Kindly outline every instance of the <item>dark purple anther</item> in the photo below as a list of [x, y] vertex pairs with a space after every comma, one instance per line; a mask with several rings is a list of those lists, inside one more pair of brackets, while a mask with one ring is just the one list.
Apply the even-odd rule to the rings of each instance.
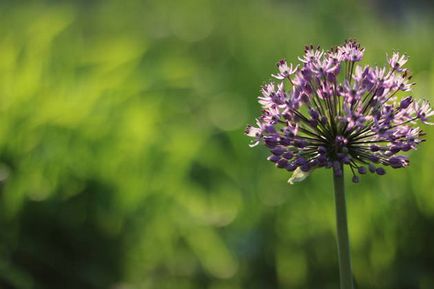
[[282, 155], [285, 159], [289, 159], [288, 160], [293, 158], [293, 153], [290, 151], [286, 152]]
[[275, 155], [281, 156], [279, 155], [281, 155], [286, 151], [284, 147], [280, 146], [277, 146], [272, 149], [271, 148], [271, 152]]
[[327, 157], [326, 155], [322, 154], [323, 155], [319, 155], [318, 158], [317, 158], [319, 162], [323, 164], [327, 163], [328, 158]]
[[393, 146], [390, 148], [390, 152], [393, 154], [396, 154], [397, 153], [401, 150], [399, 146]]
[[327, 150], [326, 147], [322, 146], [319, 146], [318, 149], [319, 154], [324, 155], [322, 154], [326, 154]]
[[412, 147], [411, 146], [410, 144], [405, 144], [401, 145], [401, 150], [405, 152], [409, 151]]
[[304, 92], [309, 95], [313, 92], [312, 89], [310, 85], [306, 83], [303, 88]]
[[381, 86], [383, 87], [379, 87], [376, 91], [375, 95], [378, 96], [382, 96], [384, 92], [385, 88], [386, 87]]
[[292, 172], [293, 171], [297, 168], [297, 165], [293, 162], [292, 162], [288, 164], [286, 168], [287, 170]]
[[358, 170], [359, 174], [366, 174], [367, 172], [366, 168], [362, 166], [357, 168], [359, 169]]
[[304, 172], [308, 172], [310, 169], [310, 165], [307, 163], [306, 163], [302, 165], [301, 164], [300, 169]]
[[353, 183], [359, 183], [359, 177], [354, 175], [352, 178]]
[[379, 157], [375, 155], [370, 155], [369, 158], [369, 160], [375, 163], [378, 163], [379, 161]]
[[275, 130], [274, 126], [268, 125], [270, 126], [266, 126], [264, 130], [264, 132], [271, 134], [277, 133], [276, 132], [276, 128]]
[[411, 96], [410, 96], [408, 97], [407, 97], [402, 100], [401, 100], [400, 104], [400, 108], [402, 109], [406, 109], [412, 102], [413, 101]]
[[286, 146], [292, 145], [291, 144], [292, 142], [290, 138], [288, 138], [284, 137], [280, 139], [280, 144]]
[[326, 116], [322, 116], [321, 118], [321, 122], [324, 126], [325, 125], [328, 123], [328, 118]]
[[301, 139], [297, 139], [294, 141], [294, 145], [299, 148], [303, 148], [307, 146], [308, 142], [305, 140]]
[[310, 119], [312, 120], [309, 120], [310, 125], [313, 127], [317, 127], [318, 125], [318, 121], [314, 119]]
[[384, 169], [385, 168], [380, 167], [378, 168], [377, 168], [375, 172], [379, 175], [384, 175], [386, 173]]
[[407, 166], [408, 166], [409, 162], [408, 158], [404, 156], [394, 156], [389, 159], [389, 165], [393, 168], [401, 168]]
[[300, 97], [300, 100], [304, 103], [309, 103], [309, 97], [306, 93], [302, 93]]
[[280, 159], [280, 157], [275, 155], [272, 155], [267, 158], [269, 161], [270, 161], [275, 163], [279, 161]]
[[380, 147], [376, 145], [372, 145], [371, 144], [370, 149], [372, 152], [376, 152], [379, 151]]
[[271, 137], [264, 137], [264, 141], [265, 145], [269, 148], [274, 148], [278, 143], [278, 139], [275, 137], [269, 136]]
[[276, 166], [279, 168], [286, 168], [287, 164], [288, 166], [288, 161], [285, 159], [281, 159], [277, 162]]
[[295, 161], [295, 163], [297, 166], [301, 166], [305, 164], [307, 162], [305, 158], [301, 157], [297, 157]]
[[327, 80], [332, 83], [335, 82], [336, 78], [336, 76], [332, 73], [328, 73], [327, 76]]
[[309, 109], [309, 113], [312, 118], [312, 119], [316, 120], [319, 119], [319, 115], [320, 116], [318, 112], [317, 111], [313, 109]]

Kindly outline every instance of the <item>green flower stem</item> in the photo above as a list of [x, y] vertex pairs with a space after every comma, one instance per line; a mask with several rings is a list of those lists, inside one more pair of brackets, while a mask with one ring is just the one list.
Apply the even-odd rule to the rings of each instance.
[[339, 263], [340, 279], [340, 289], [353, 289], [353, 282], [351, 264], [350, 247], [349, 242], [347, 221], [346, 206], [344, 184], [344, 180], [343, 167], [341, 167], [342, 176], [336, 176], [334, 168], [333, 173], [334, 177], [335, 201], [336, 207], [337, 241]]

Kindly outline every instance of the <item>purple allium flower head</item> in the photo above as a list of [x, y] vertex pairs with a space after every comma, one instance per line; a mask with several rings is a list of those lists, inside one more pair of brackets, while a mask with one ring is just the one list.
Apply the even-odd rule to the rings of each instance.
[[[408, 157], [401, 154], [417, 147], [423, 140], [424, 132], [416, 126], [418, 120], [426, 124], [433, 124], [427, 121], [434, 113], [428, 102], [424, 100], [418, 101], [406, 94], [410, 91], [413, 85], [409, 71], [404, 66], [408, 60], [407, 56], [396, 52], [388, 59], [389, 67], [363, 66], [355, 63], [362, 60], [365, 50], [355, 40], [348, 40], [342, 45], [325, 52], [318, 47], [306, 46], [304, 55], [299, 58], [301, 65], [288, 64], [282, 59], [277, 65], [279, 72], [272, 75], [279, 83], [269, 83], [262, 87], [259, 102], [264, 110], [256, 122], [256, 126], [249, 125], [246, 129], [246, 134], [253, 138], [252, 147], [263, 142], [270, 150], [271, 154], [268, 159], [275, 163], [277, 167], [293, 171], [298, 169], [306, 173], [320, 167], [331, 168], [339, 168], [343, 165], [348, 165], [353, 173], [353, 181], [358, 183], [359, 177], [355, 174], [366, 174], [368, 170], [379, 175], [385, 175], [385, 169], [381, 166], [389, 166], [396, 169], [405, 167], [409, 165]], [[335, 173], [342, 173], [337, 169]]]

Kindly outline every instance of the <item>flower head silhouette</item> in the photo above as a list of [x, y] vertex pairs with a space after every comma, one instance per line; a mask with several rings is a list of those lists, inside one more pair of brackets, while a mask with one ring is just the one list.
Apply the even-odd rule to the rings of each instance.
[[385, 175], [384, 165], [395, 169], [409, 166], [409, 158], [402, 153], [416, 148], [423, 140], [424, 133], [417, 125], [417, 121], [428, 124], [428, 118], [434, 114], [428, 102], [424, 100], [417, 101], [408, 95], [413, 85], [410, 72], [404, 66], [408, 60], [407, 56], [395, 52], [388, 59], [388, 67], [364, 66], [356, 63], [362, 60], [365, 50], [355, 40], [348, 40], [342, 45], [325, 52], [318, 47], [306, 46], [303, 57], [299, 57], [301, 65], [288, 64], [284, 59], [277, 63], [279, 73], [271, 75], [279, 81], [262, 86], [259, 102], [263, 109], [261, 116], [256, 120], [256, 125], [247, 127], [245, 133], [253, 139], [251, 147], [263, 142], [272, 154], [267, 158], [279, 168], [306, 173], [320, 167], [333, 168], [335, 175], [342, 175], [343, 165], [350, 167], [353, 175], [353, 182], [359, 182], [359, 174], [370, 172], [380, 175]]

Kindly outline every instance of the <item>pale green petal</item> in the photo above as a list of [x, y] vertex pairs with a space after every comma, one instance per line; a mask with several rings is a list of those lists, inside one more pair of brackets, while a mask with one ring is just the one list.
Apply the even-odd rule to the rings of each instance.
[[310, 172], [304, 172], [299, 168], [297, 168], [293, 173], [291, 177], [288, 181], [288, 183], [292, 184], [296, 183], [301, 182], [309, 176]]

